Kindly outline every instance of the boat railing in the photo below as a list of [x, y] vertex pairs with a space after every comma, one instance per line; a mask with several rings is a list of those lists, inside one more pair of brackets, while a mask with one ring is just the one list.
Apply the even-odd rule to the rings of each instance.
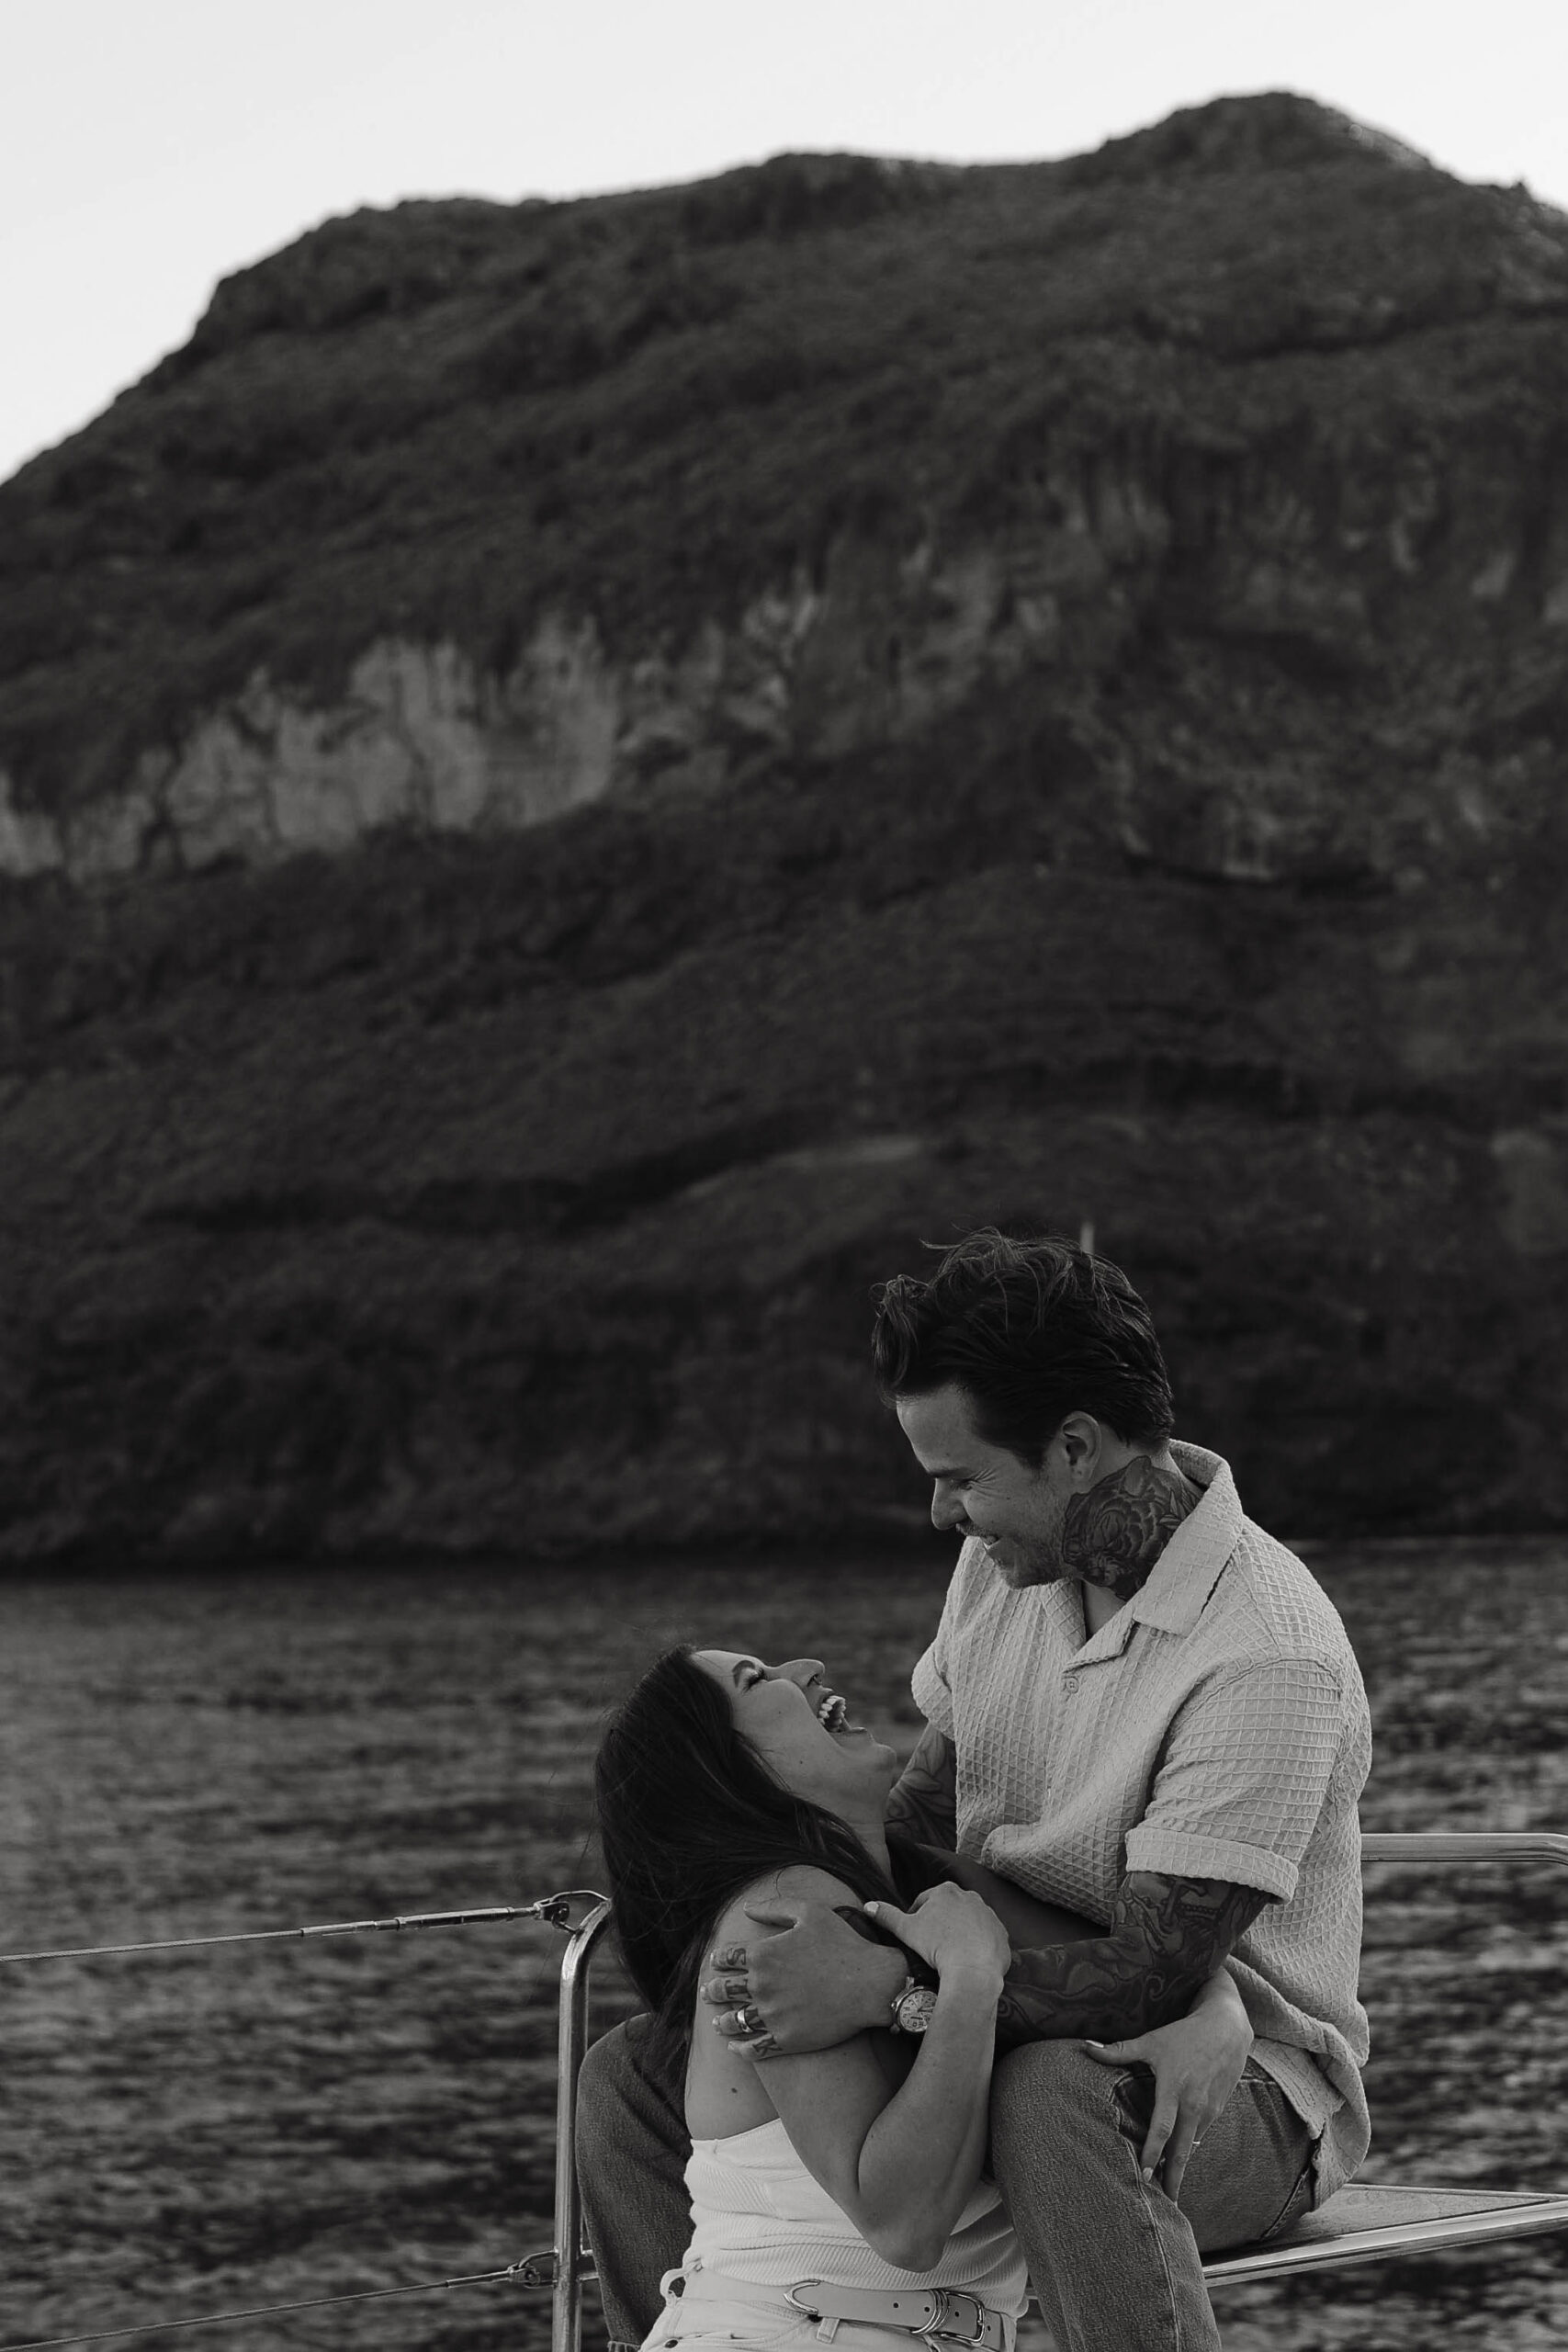
[[[1568, 2190], [1487, 2191], [1352, 2184], [1280, 2236], [1263, 2245], [1224, 2250], [1204, 2260], [1209, 2286], [1256, 2282], [1292, 2273], [1511, 2241], [1568, 2229]], [[586, 2047], [587, 1982], [592, 1953], [609, 1920], [605, 1903], [581, 1922], [563, 1956], [558, 2105], [555, 2245], [538, 2259], [549, 2267], [554, 2293], [552, 2352], [580, 2352], [582, 2289], [595, 2278], [592, 2252], [581, 2243], [581, 2211], [574, 2157], [576, 2079]], [[1435, 1867], [1469, 1863], [1568, 1864], [1568, 1835], [1545, 1832], [1364, 1833], [1362, 1862]]]
[[[528, 1903], [85, 1946], [76, 1945], [0, 1953], [0, 1970], [60, 1962], [136, 1959], [245, 1945], [294, 1944], [331, 1938], [401, 1934], [528, 1921], [548, 1925], [568, 1936], [562, 1972], [558, 2060], [564, 2077], [568, 2047], [580, 2053], [570, 2067], [569, 2095], [558, 2101], [555, 2237], [558, 2245], [581, 2242], [581, 2203], [570, 2154], [577, 2069], [586, 2037], [589, 1959], [608, 1920], [609, 1903], [594, 1890], [570, 1889]], [[5, 2342], [0, 2352], [63, 2352], [70, 2347], [322, 2312], [345, 2306], [498, 2284], [553, 2292], [552, 2335], [558, 2333], [568, 2295], [581, 2292], [568, 2265], [564, 2277], [551, 2249], [529, 2253], [491, 2269], [220, 2311], [161, 2317], [139, 2316], [123, 2324]]]
[[[56, 1960], [160, 1953], [207, 1946], [464, 1927], [499, 1921], [536, 1920], [566, 1933], [559, 1984], [553, 2244], [493, 2270], [272, 2305], [161, 2321], [141, 2318], [121, 2326], [0, 2345], [0, 2352], [49, 2352], [122, 2337], [502, 2281], [526, 2289], [550, 2290], [552, 2352], [580, 2352], [583, 2290], [595, 2277], [592, 2252], [583, 2244], [582, 2204], [574, 2151], [578, 2077], [587, 2045], [592, 1962], [611, 1922], [609, 1900], [592, 1889], [553, 1894], [532, 1904], [67, 1950], [0, 1954], [0, 1967]], [[1355, 2183], [1280, 2235], [1258, 2245], [1225, 2249], [1204, 2259], [1210, 2286], [1259, 2281], [1284, 2275], [1458, 2248], [1504, 2244], [1568, 2229], [1568, 2188], [1490, 2191]], [[1568, 1836], [1551, 1832], [1464, 1832], [1366, 1833], [1361, 1841], [1362, 1863], [1435, 1867], [1477, 1863], [1555, 1864], [1568, 1869]]]

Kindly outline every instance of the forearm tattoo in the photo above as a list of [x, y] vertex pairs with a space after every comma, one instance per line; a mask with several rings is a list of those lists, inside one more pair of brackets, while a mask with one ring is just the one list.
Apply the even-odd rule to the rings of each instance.
[[953, 1743], [930, 1724], [887, 1799], [886, 1822], [917, 1842], [952, 1849], [956, 1847], [956, 1767]]
[[1142, 1588], [1170, 1536], [1201, 1499], [1201, 1490], [1174, 1467], [1159, 1467], [1147, 1455], [1138, 1455], [1067, 1504], [1063, 1524], [1060, 1553], [1068, 1575], [1103, 1588], [1123, 1602]]
[[1183, 2010], [1270, 1898], [1261, 1891], [1216, 1881], [1136, 1871], [1122, 1883], [1106, 1933], [1090, 1939], [1014, 1954], [998, 2009], [997, 2041], [999, 2050], [1038, 2038], [1121, 2040], [1168, 2022]]

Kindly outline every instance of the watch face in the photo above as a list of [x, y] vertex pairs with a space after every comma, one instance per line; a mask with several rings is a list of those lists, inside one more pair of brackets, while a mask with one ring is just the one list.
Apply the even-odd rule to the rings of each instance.
[[917, 1985], [903, 1995], [895, 2006], [898, 2027], [907, 2033], [922, 2034], [927, 2030], [936, 2005], [937, 1994], [932, 1988]]

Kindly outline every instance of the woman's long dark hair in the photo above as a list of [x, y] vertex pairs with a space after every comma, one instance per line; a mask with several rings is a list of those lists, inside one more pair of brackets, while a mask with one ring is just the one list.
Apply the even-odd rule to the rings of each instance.
[[688, 1643], [661, 1655], [616, 1711], [601, 1741], [595, 1766], [596, 1804], [618, 1940], [626, 1969], [666, 2034], [687, 2041], [707, 1941], [718, 1917], [739, 1892], [770, 1871], [809, 1862], [832, 1871], [862, 1899], [901, 1900], [850, 1826], [827, 1810], [791, 1794], [772, 1775], [738, 1729], [725, 1689], [697, 1664]]

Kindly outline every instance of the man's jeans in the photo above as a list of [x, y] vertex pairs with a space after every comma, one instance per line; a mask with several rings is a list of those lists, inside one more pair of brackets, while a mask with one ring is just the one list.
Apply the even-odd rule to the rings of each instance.
[[[1138, 2156], [1153, 2097], [1147, 2072], [1102, 2066], [1071, 2041], [1026, 2043], [998, 2062], [992, 2094], [992, 2160], [1058, 2352], [1218, 2352], [1220, 2341], [1201, 2272], [1200, 2252], [1253, 2241], [1286, 2225], [1310, 2204], [1312, 2137], [1278, 2086], [1253, 2061], [1188, 2165], [1178, 2205], [1141, 2177]], [[683, 2124], [680, 2069], [661, 2071], [650, 2059], [645, 2018], [610, 2032], [588, 2052], [580, 2080], [578, 2155], [589, 2238], [594, 2252], [611, 2342], [638, 2346], [662, 2311], [660, 2278], [681, 2262], [691, 2236], [683, 2169], [690, 2145]]]

